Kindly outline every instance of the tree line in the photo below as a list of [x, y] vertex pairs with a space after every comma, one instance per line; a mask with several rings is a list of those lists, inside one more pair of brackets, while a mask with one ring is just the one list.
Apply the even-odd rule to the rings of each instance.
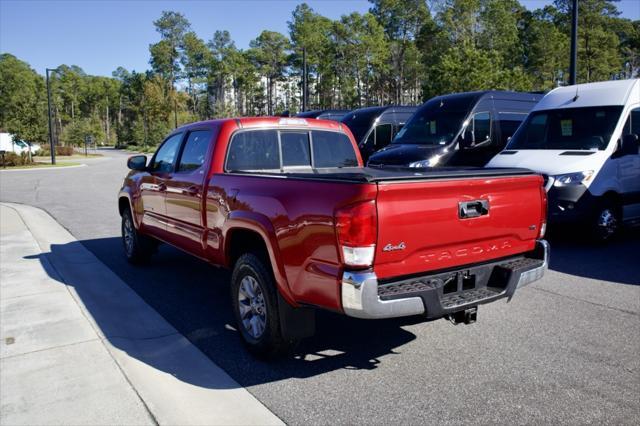
[[[265, 30], [244, 49], [238, 49], [228, 31], [216, 30], [208, 40], [197, 36], [184, 14], [167, 10], [153, 23], [160, 39], [149, 47], [150, 69], [139, 73], [118, 66], [111, 77], [88, 76], [79, 66], [61, 65], [51, 76], [52, 100], [55, 139], [66, 145], [82, 144], [87, 134], [104, 144], [156, 145], [175, 125], [207, 118], [231, 116], [277, 114], [285, 110], [296, 112], [301, 109], [303, 62], [305, 56], [309, 85], [309, 109], [345, 108], [350, 109], [379, 104], [415, 104], [444, 93], [489, 89], [545, 91], [568, 81], [571, 0], [562, 0], [530, 12], [516, 0], [372, 0], [368, 13], [352, 13], [334, 21], [320, 14], [304, 3], [295, 7], [288, 23], [288, 35]], [[614, 0], [579, 0], [578, 83], [639, 76], [640, 64], [640, 21], [621, 18]], [[0, 55], [0, 128], [28, 141], [47, 142], [47, 100], [44, 78], [12, 54]]]

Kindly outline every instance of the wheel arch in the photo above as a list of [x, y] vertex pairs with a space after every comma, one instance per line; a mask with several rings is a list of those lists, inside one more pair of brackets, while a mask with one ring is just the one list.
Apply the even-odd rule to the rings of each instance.
[[232, 214], [228, 222], [229, 226], [225, 231], [223, 239], [226, 266], [233, 268], [236, 261], [243, 253], [253, 252], [263, 259], [272, 272], [275, 282], [282, 297], [293, 306], [298, 306], [289, 288], [278, 246], [275, 231], [271, 223], [267, 218], [250, 215], [238, 215]]

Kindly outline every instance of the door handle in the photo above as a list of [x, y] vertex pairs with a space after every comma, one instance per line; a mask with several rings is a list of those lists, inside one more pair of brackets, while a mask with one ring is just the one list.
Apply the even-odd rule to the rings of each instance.
[[474, 201], [463, 202], [459, 202], [458, 205], [459, 219], [465, 219], [478, 217], [486, 215], [489, 213], [489, 204], [488, 200], [472, 200]]
[[160, 182], [162, 183], [157, 184], [157, 191], [161, 192], [165, 192], [167, 188], [166, 184], [164, 182]]

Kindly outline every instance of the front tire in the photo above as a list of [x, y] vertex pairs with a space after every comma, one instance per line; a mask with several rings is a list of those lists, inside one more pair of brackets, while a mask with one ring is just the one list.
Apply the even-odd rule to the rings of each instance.
[[596, 209], [595, 217], [593, 223], [593, 236], [596, 241], [602, 243], [607, 242], [613, 239], [619, 231], [621, 223], [620, 210], [613, 202], [608, 201], [604, 203]]
[[248, 253], [241, 256], [235, 264], [231, 281], [231, 291], [232, 303], [238, 330], [247, 349], [256, 356], [268, 358], [284, 355], [296, 342], [284, 339], [281, 331], [279, 314], [277, 292], [272, 275], [261, 259], [252, 253]]
[[133, 264], [142, 264], [148, 262], [154, 251], [153, 243], [150, 238], [139, 233], [134, 224], [132, 215], [130, 209], [125, 209], [122, 215], [122, 220], [121, 227], [123, 247], [128, 261]]

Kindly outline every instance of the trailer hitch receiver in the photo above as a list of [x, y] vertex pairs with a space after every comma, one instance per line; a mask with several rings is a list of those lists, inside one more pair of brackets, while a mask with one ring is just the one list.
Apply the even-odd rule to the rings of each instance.
[[477, 307], [472, 307], [467, 309], [456, 312], [449, 315], [448, 318], [455, 326], [462, 323], [467, 324], [471, 324], [476, 322], [477, 316]]

